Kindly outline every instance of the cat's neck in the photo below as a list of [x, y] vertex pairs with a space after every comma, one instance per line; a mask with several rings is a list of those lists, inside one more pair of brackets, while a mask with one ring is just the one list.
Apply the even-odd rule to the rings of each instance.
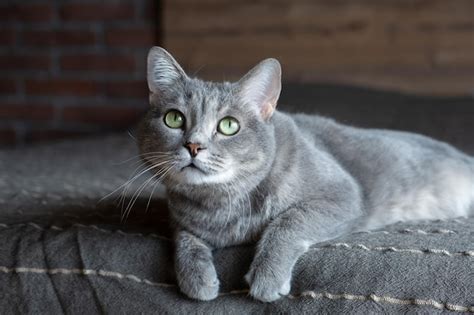
[[205, 204], [212, 203], [227, 203], [231, 200], [239, 200], [254, 194], [254, 191], [257, 191], [261, 180], [257, 181], [253, 181], [246, 179], [238, 179], [227, 183], [205, 184], [194, 185], [190, 184], [183, 184], [171, 185], [167, 187], [168, 194], [179, 195], [191, 201]]

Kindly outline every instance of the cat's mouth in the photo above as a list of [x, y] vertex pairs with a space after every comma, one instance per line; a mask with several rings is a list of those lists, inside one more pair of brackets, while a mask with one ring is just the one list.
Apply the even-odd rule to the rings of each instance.
[[186, 166], [185, 166], [180, 170], [182, 171], [186, 169], [192, 169], [197, 170], [203, 173], [205, 172], [200, 168], [193, 162], [192, 162]]

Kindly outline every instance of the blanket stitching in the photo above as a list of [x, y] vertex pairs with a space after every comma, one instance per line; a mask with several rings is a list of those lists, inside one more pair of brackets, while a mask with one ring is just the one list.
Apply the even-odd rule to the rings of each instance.
[[[344, 293], [342, 294], [335, 294], [327, 292], [304, 291], [298, 294], [291, 294], [286, 297], [292, 299], [308, 297], [313, 299], [320, 298], [326, 298], [332, 300], [367, 301], [372, 301], [378, 303], [382, 303], [402, 305], [429, 306], [442, 310], [444, 309], [459, 312], [467, 312], [474, 313], [474, 306], [465, 306], [456, 304], [439, 302], [432, 299], [401, 299], [388, 296], [379, 296], [374, 294], [366, 295], [356, 295]], [[132, 274], [127, 274], [99, 269], [100, 270], [86, 269], [77, 269], [57, 268], [51, 269], [24, 267], [19, 267], [11, 268], [4, 266], [0, 266], [0, 272], [8, 274], [14, 273], [17, 274], [26, 273], [56, 275], [71, 275], [98, 276], [107, 278], [126, 279], [139, 283], [144, 283], [151, 286], [169, 288], [177, 288], [176, 284], [160, 283], [141, 278]], [[220, 293], [219, 296], [237, 295], [244, 294], [248, 294], [249, 290], [246, 289]]]
[[452, 230], [444, 229], [427, 230], [415, 229], [417, 230], [409, 229], [401, 229], [403, 230], [387, 231], [383, 230], [375, 231], [362, 231], [357, 233], [366, 234], [384, 234], [388, 235], [401, 234], [413, 234], [430, 235], [435, 234], [433, 235], [444, 234], [460, 234], [457, 232]]
[[401, 299], [388, 296], [379, 296], [372, 294], [366, 296], [362, 295], [354, 295], [345, 293], [341, 294], [335, 294], [324, 292], [319, 293], [314, 291], [305, 291], [295, 296], [291, 295], [290, 294], [289, 298], [307, 297], [316, 298], [327, 298], [333, 300], [338, 300], [342, 299], [346, 300], [367, 301], [379, 302], [391, 304], [407, 305], [424, 306], [431, 306], [440, 310], [446, 309], [451, 311], [464, 312], [469, 312], [474, 313], [474, 306], [465, 306], [449, 303], [444, 303], [436, 301], [432, 299]]
[[[352, 245], [347, 243], [337, 243], [321, 246], [323, 247], [313, 247], [312, 250], [316, 250], [336, 248], [353, 249], [358, 249], [368, 251], [393, 252], [423, 254], [436, 254], [450, 257], [459, 256], [463, 256], [474, 257], [474, 250], [461, 251], [457, 252], [450, 252], [444, 249], [417, 249], [397, 248], [392, 246], [384, 247], [385, 246], [372, 247], [372, 248], [362, 244], [356, 244]], [[119, 230], [113, 230], [115, 231], [100, 228], [95, 225], [86, 225], [77, 223], [72, 225], [74, 227], [94, 229], [106, 233], [116, 233], [121, 235], [132, 236], [147, 237], [169, 241], [172, 241], [169, 238], [152, 233], [147, 235], [140, 233], [130, 233]], [[37, 224], [32, 222], [27, 223], [21, 223], [14, 226], [25, 226], [27, 225], [35, 228], [39, 230], [46, 230], [48, 229], [60, 231], [64, 231], [65, 228], [53, 225], [48, 228], [44, 228]], [[0, 222], [0, 227], [7, 228], [13, 226], [1, 223]]]
[[391, 246], [384, 247], [386, 246], [369, 247], [365, 245], [360, 244], [336, 243], [332, 244], [325, 245], [321, 247], [313, 247], [312, 250], [319, 250], [323, 248], [340, 248], [352, 250], [353, 249], [358, 249], [368, 251], [394, 252], [408, 253], [421, 254], [433, 254], [442, 255], [450, 257], [459, 256], [463, 256], [474, 257], [474, 250], [461, 251], [457, 252], [450, 252], [444, 249], [416, 249], [402, 248], [398, 248]]
[[[418, 229], [417, 230], [407, 229], [391, 231], [362, 231], [356, 233], [367, 234], [384, 234], [388, 235], [403, 234], [419, 234], [423, 235], [438, 234], [459, 234], [458, 232], [451, 230], [444, 229], [430, 230], [427, 231]], [[110, 233], [115, 232], [124, 235], [128, 235], [146, 237], [157, 238], [167, 240], [171, 240], [171, 239], [152, 233], [147, 235], [140, 233], [132, 233], [126, 232], [119, 230], [109, 230], [100, 228], [95, 225], [88, 225], [77, 223], [75, 223], [70, 226], [73, 227], [92, 228], [103, 232]], [[61, 231], [65, 230], [66, 228], [53, 225], [48, 227], [42, 227], [32, 221], [27, 223], [23, 223], [11, 225], [0, 223], [0, 227], [6, 228], [16, 226], [20, 226], [29, 225], [33, 227], [41, 230], [45, 230], [49, 229]], [[473, 234], [472, 232], [468, 234]]]

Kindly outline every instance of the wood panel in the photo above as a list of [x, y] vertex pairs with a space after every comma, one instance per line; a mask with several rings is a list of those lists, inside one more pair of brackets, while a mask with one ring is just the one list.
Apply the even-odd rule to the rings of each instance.
[[260, 60], [267, 57], [279, 58], [283, 66], [284, 80], [295, 82], [329, 82], [366, 85], [425, 94], [450, 95], [465, 95], [474, 93], [474, 0], [364, 0], [360, 1], [324, 0], [255, 1], [207, 0], [167, 0], [164, 6], [164, 44], [191, 74], [199, 70], [199, 75], [212, 80], [237, 79]]

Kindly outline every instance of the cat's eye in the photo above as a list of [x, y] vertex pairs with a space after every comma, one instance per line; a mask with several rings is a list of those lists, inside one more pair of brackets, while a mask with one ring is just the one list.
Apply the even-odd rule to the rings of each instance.
[[185, 119], [184, 115], [179, 111], [177, 110], [170, 110], [165, 114], [164, 121], [167, 126], [174, 129], [181, 128], [183, 127]]
[[239, 130], [240, 128], [239, 122], [234, 118], [229, 116], [220, 120], [220, 121], [217, 128], [219, 132], [227, 136], [235, 135]]

